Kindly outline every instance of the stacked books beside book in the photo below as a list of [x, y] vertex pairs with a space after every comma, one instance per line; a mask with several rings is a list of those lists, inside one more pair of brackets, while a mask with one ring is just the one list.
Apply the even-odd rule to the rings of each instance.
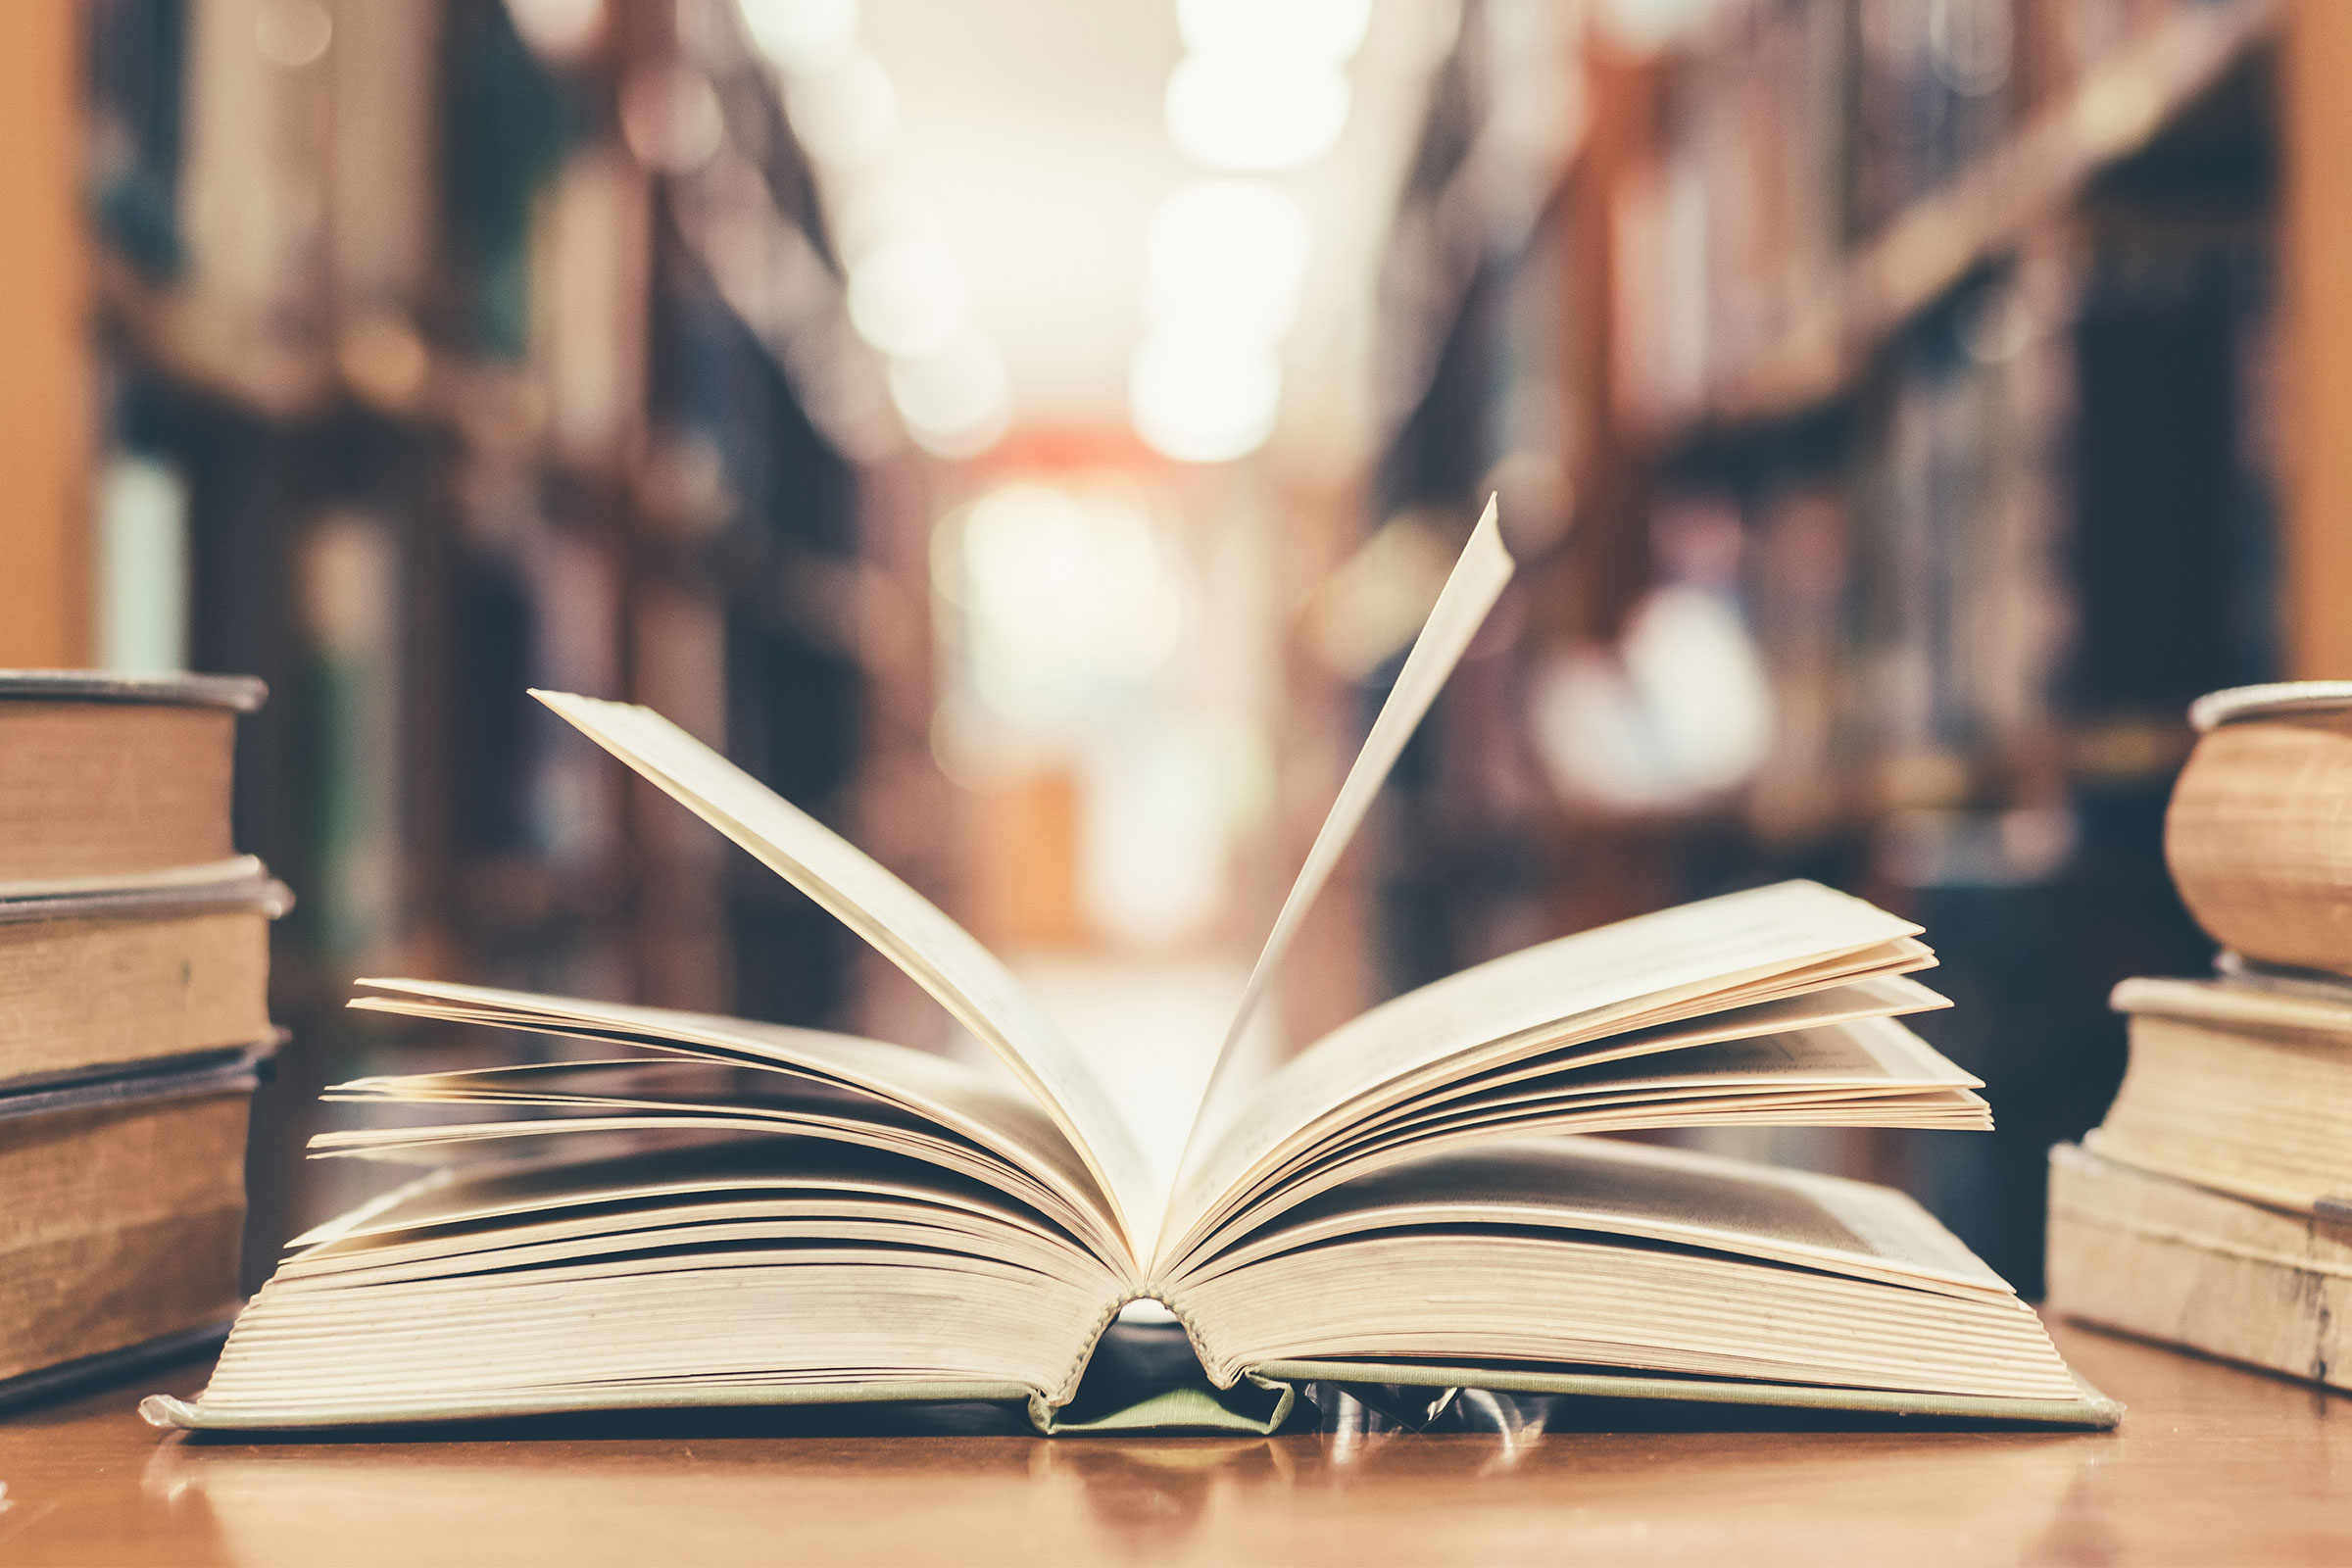
[[14, 1402], [145, 1355], [167, 1354], [218, 1332], [236, 1308], [248, 1112], [259, 1066], [274, 1045], [267, 1008], [269, 923], [290, 901], [256, 860], [232, 854], [229, 804], [234, 719], [264, 700], [260, 682], [226, 677], [121, 678], [74, 672], [0, 672], [0, 1402]]
[[[1282, 910], [1221, 1048], [1188, 1151], [1171, 1177], [1155, 1169], [1094, 1061], [1067, 1043], [999, 961], [906, 885], [674, 725], [643, 708], [546, 693], [555, 711], [820, 904], [925, 987], [1003, 1062], [997, 1075], [882, 1042], [658, 1009], [418, 980], [368, 980], [366, 1008], [602, 1042], [606, 1058], [361, 1080], [337, 1097], [416, 1107], [417, 1123], [323, 1134], [315, 1151], [426, 1164], [424, 1178], [304, 1237], [241, 1318], [203, 1395], [145, 1402], [157, 1424], [205, 1429], [299, 1428], [655, 1406], [990, 1398], [1024, 1403], [1039, 1428], [1276, 1427], [1308, 1384], [1460, 1386], [2104, 1426], [2119, 1409], [2076, 1382], [2027, 1304], [1915, 1202], [1871, 1185], [1566, 1134], [1732, 1123], [1984, 1128], [1980, 1087], [1896, 1020], [1943, 1002], [1908, 976], [1934, 961], [1913, 924], [1810, 882], [1756, 889], [1551, 941], [1402, 996], [1340, 1028], [1250, 1087], [1236, 1070], [1251, 1008], [1394, 760], [1512, 572], [1490, 507], [1406, 662]], [[1090, 1406], [1080, 1388], [1113, 1319], [1146, 1298], [1184, 1325], [1201, 1375], [1108, 1407]]]
[[2185, 905], [2223, 951], [2214, 979], [2131, 978], [2116, 989], [2114, 1005], [2129, 1016], [2131, 1060], [2122, 1088], [2099, 1128], [2052, 1151], [2047, 1289], [2052, 1306], [2072, 1316], [2332, 1386], [2352, 1388], [2352, 682], [2306, 682], [2238, 689], [2202, 698], [2190, 714], [2202, 736], [2175, 790], [2166, 829], [2167, 859]]

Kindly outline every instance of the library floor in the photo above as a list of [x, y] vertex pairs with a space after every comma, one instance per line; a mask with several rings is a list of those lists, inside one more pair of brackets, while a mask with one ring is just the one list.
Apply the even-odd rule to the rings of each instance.
[[2352, 1562], [2352, 1399], [2061, 1326], [2060, 1344], [2083, 1375], [2132, 1406], [2117, 1434], [1691, 1430], [1558, 1434], [1512, 1444], [1475, 1437], [1151, 1441], [610, 1432], [582, 1440], [257, 1445], [160, 1440], [132, 1412], [138, 1393], [196, 1388], [202, 1365], [0, 1422], [0, 1560], [11, 1564], [625, 1563], [823, 1562], [1493, 1563], [1571, 1561], [2099, 1564]]

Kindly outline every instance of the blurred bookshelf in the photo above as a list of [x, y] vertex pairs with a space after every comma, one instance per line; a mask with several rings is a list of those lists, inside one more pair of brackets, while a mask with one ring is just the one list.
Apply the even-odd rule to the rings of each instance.
[[[1525, 73], [1521, 6], [1470, 5], [1391, 250], [1392, 275], [1448, 283], [1386, 292], [1385, 351], [1424, 369], [1390, 423], [1368, 509], [1375, 537], [1416, 517], [1458, 531], [1491, 487], [1524, 519], [1517, 652], [1466, 664], [1396, 790], [1362, 915], [1392, 990], [1540, 936], [1782, 875], [1817, 876], [1921, 919], [1956, 1005], [1919, 1028], [1986, 1083], [2003, 1127], [1990, 1138], [1780, 1130], [1736, 1150], [1906, 1184], [2009, 1279], [2037, 1285], [2043, 1149], [2095, 1120], [2123, 1066], [2123, 1029], [2103, 1005], [2112, 982], [2133, 972], [2196, 972], [2211, 955], [2165, 884], [2160, 822], [2194, 694], [2285, 671], [2279, 305], [2281, 7], [2259, 0], [1730, 0], [1680, 36], [1630, 39], [1600, 7], [1571, 38], [1557, 173], [1509, 209], [1454, 204], [1472, 257], [1438, 270], [1412, 218], [1491, 142]], [[1357, 685], [1371, 702], [1393, 665]]]
[[[942, 864], [906, 756], [929, 751], [925, 484], [851, 334], [812, 173], [733, 5], [628, 1], [592, 7], [452, 0], [397, 6], [303, 0], [97, 0], [82, 9], [101, 417], [96, 555], [123, 528], [178, 543], [135, 558], [184, 583], [99, 584], [99, 602], [186, 599], [185, 664], [263, 675], [273, 699], [240, 736], [238, 837], [303, 895], [277, 934], [275, 1011], [296, 1036], [262, 1113], [251, 1259], [344, 1196], [293, 1178], [318, 1088], [389, 1059], [435, 1060], [432, 1041], [355, 1025], [340, 1009], [355, 974], [412, 973], [658, 1003], [803, 1024], [851, 1024], [867, 1001], [846, 932], [761, 876], [536, 707], [529, 685], [646, 701], [722, 748], [796, 803], [856, 834], [869, 812], [902, 824], [878, 849], [918, 885]], [[511, 1041], [515, 1055], [566, 1049], [552, 1041]]]
[[[1283, 452], [1197, 474], [1199, 492], [1280, 514], [1258, 564], [1285, 603], [1274, 835], [1298, 857], [1485, 493], [1499, 488], [1522, 577], [1409, 752], [1287, 983], [1293, 1034], [1524, 942], [1738, 885], [1808, 874], [1911, 912], [1928, 926], [1958, 1006], [1922, 1030], [1986, 1080], [2007, 1120], [1994, 1139], [1781, 1133], [1757, 1152], [1910, 1184], [2011, 1279], [2036, 1279], [2042, 1147], [2096, 1118], [2122, 1060], [2107, 984], [2206, 961], [2161, 871], [2160, 815], [2196, 692], [2277, 674], [2346, 674], [2352, 560], [2325, 509], [2352, 493], [2352, 450], [2314, 438], [2352, 416], [2352, 318], [2329, 271], [2352, 219], [2326, 172], [2352, 152], [2352, 10], [2322, 0], [1732, 0], [1710, 7], [1461, 0], [1388, 237], [1369, 369], [1377, 437], [1363, 472]], [[14, 605], [97, 609], [19, 638], [24, 662], [156, 661], [264, 675], [275, 696], [242, 734], [239, 836], [304, 896], [279, 932], [277, 1010], [298, 1032], [257, 1144], [257, 1239], [284, 1233], [297, 1117], [319, 1086], [396, 1048], [340, 1014], [353, 974], [399, 971], [645, 1000], [939, 1043], [940, 1013], [820, 915], [574, 741], [522, 695], [538, 683], [654, 704], [935, 894], [956, 881], [956, 793], [935, 765], [931, 534], [961, 475], [906, 448], [875, 360], [856, 345], [810, 164], [731, 0], [86, 0], [77, 40], [27, 38], [19, 59], [79, 45], [80, 121], [11, 93], [87, 142], [79, 190], [24, 187], [12, 201], [84, 199], [89, 253], [45, 258], [5, 313], [36, 347], [94, 313], [96, 432], [52, 396], [5, 431], [60, 494], [57, 524], [0, 534]], [[1633, 26], [1650, 12], [1704, 20], [1662, 34]]]

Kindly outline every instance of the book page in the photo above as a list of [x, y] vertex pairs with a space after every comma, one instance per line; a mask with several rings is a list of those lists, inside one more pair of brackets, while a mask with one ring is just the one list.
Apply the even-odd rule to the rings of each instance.
[[1332, 1032], [1271, 1076], [1226, 1124], [1205, 1139], [1181, 1174], [1163, 1232], [1163, 1251], [1293, 1141], [1355, 1100], [1394, 1080], [1496, 1042], [1579, 1020], [1599, 1028], [1651, 1011], [1663, 1004], [1733, 991], [1746, 981], [1778, 976], [1907, 937], [1920, 928], [1857, 899], [1810, 882], [1793, 881], [1686, 905], [1541, 944], [1405, 994]]
[[1059, 1125], [1103, 1190], [1113, 1219], [1139, 1257], [1149, 1254], [1160, 1198], [1141, 1151], [1101, 1083], [1005, 966], [933, 904], [861, 852], [678, 726], [644, 707], [535, 690], [543, 703], [806, 893], [925, 988], [1014, 1072]]
[[1591, 1231], [1688, 1245], [1972, 1294], [2012, 1296], [2011, 1288], [1908, 1198], [1887, 1188], [1682, 1150], [1591, 1139], [1542, 1139], [1438, 1153], [1350, 1182], [1296, 1207], [1273, 1228], [1204, 1264], [1202, 1274], [1218, 1274], [1301, 1246], [1404, 1224], [1512, 1225]]
[[291, 1253], [315, 1248], [346, 1249], [352, 1242], [396, 1243], [435, 1230], [460, 1233], [483, 1229], [487, 1222], [560, 1223], [573, 1210], [592, 1211], [616, 1230], [671, 1204], [845, 1193], [872, 1195], [951, 1210], [967, 1210], [1045, 1234], [1038, 1218], [985, 1184], [967, 1183], [928, 1167], [911, 1167], [847, 1144], [796, 1150], [780, 1163], [765, 1144], [738, 1142], [647, 1155], [581, 1160], [530, 1160], [466, 1172], [446, 1166], [299, 1235], [285, 1245]]
[[1104, 1207], [1100, 1188], [1059, 1128], [1031, 1098], [946, 1057], [863, 1037], [635, 1004], [560, 997], [451, 982], [364, 977], [354, 983], [373, 994], [357, 997], [347, 1006], [360, 1010], [627, 1044], [669, 1054], [806, 1074], [894, 1103], [1001, 1153], [1006, 1161], [1063, 1189], [1073, 1200], [1100, 1211]]
[[1216, 1103], [1220, 1082], [1256, 1008], [1319, 893], [1329, 879], [1404, 747], [1513, 574], [1515, 564], [1499, 537], [1497, 500], [1492, 496], [1390, 691], [1316, 837], [1259, 955], [1214, 1060], [1202, 1101], [1203, 1110]]
[[1594, 1038], [1583, 1032], [1567, 1043], [1513, 1055], [1504, 1065], [1483, 1067], [1429, 1088], [1391, 1084], [1403, 1091], [1351, 1110], [1349, 1132], [1411, 1112], [1412, 1107], [1447, 1103], [1511, 1085], [1688, 1048], [1948, 1007], [1951, 1002], [1903, 975], [1886, 974], [1795, 995], [1691, 1014], [1685, 1008], [1671, 1021], [1642, 1026], [1626, 1024]]
[[1499, 1082], [1484, 1076], [1457, 1090], [1423, 1097], [1351, 1125], [1335, 1151], [1349, 1151], [1396, 1133], [1455, 1128], [1492, 1115], [1591, 1104], [1650, 1103], [1762, 1088], [1785, 1094], [1829, 1090], [1867, 1091], [1984, 1087], [1982, 1080], [1953, 1064], [1905, 1026], [1886, 1018], [1872, 1018], [1723, 1041], [1594, 1063], [1571, 1062], [1542, 1075]]
[[[1009, 1158], [957, 1125], [825, 1078], [670, 1055], [583, 1062], [549, 1062], [417, 1075], [369, 1077], [327, 1087], [323, 1102], [425, 1106], [445, 1120], [322, 1137], [321, 1151], [364, 1152], [375, 1156], [495, 1140], [561, 1139], [583, 1120], [596, 1123], [601, 1134], [634, 1129], [789, 1134], [791, 1141], [755, 1139], [784, 1152], [769, 1155], [790, 1167], [801, 1162], [811, 1141], [883, 1149], [1009, 1196], [1058, 1224], [1116, 1274], [1128, 1269], [1120, 1240], [1096, 1208], [1020, 1159]], [[451, 1125], [453, 1114], [498, 1117]]]
[[1872, 1019], [1819, 1029], [1704, 1045], [1661, 1056], [1629, 1058], [1451, 1100], [1414, 1102], [1390, 1114], [1344, 1123], [1331, 1139], [1288, 1154], [1277, 1168], [1259, 1167], [1246, 1187], [1225, 1194], [1210, 1224], [1188, 1231], [1187, 1260], [1215, 1253], [1330, 1189], [1398, 1165], [1416, 1166], [1441, 1151], [1547, 1134], [1617, 1132], [1672, 1127], [1790, 1125], [1990, 1129], [1989, 1110], [1973, 1089], [1982, 1085], [1891, 1019]]

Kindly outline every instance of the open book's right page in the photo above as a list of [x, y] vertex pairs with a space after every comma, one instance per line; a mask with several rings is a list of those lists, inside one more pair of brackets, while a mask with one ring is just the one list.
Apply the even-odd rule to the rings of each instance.
[[1871, 953], [1916, 934], [1921, 929], [1863, 901], [1799, 880], [1721, 897], [1554, 940], [1426, 986], [1374, 1009], [1328, 1035], [1275, 1072], [1199, 1148], [1180, 1175], [1168, 1224], [1163, 1229], [1163, 1257], [1225, 1194], [1243, 1186], [1295, 1136], [1383, 1086], [1462, 1054], [1536, 1031], [1592, 1036], [1674, 1003], [1693, 1002], [1843, 956]]

